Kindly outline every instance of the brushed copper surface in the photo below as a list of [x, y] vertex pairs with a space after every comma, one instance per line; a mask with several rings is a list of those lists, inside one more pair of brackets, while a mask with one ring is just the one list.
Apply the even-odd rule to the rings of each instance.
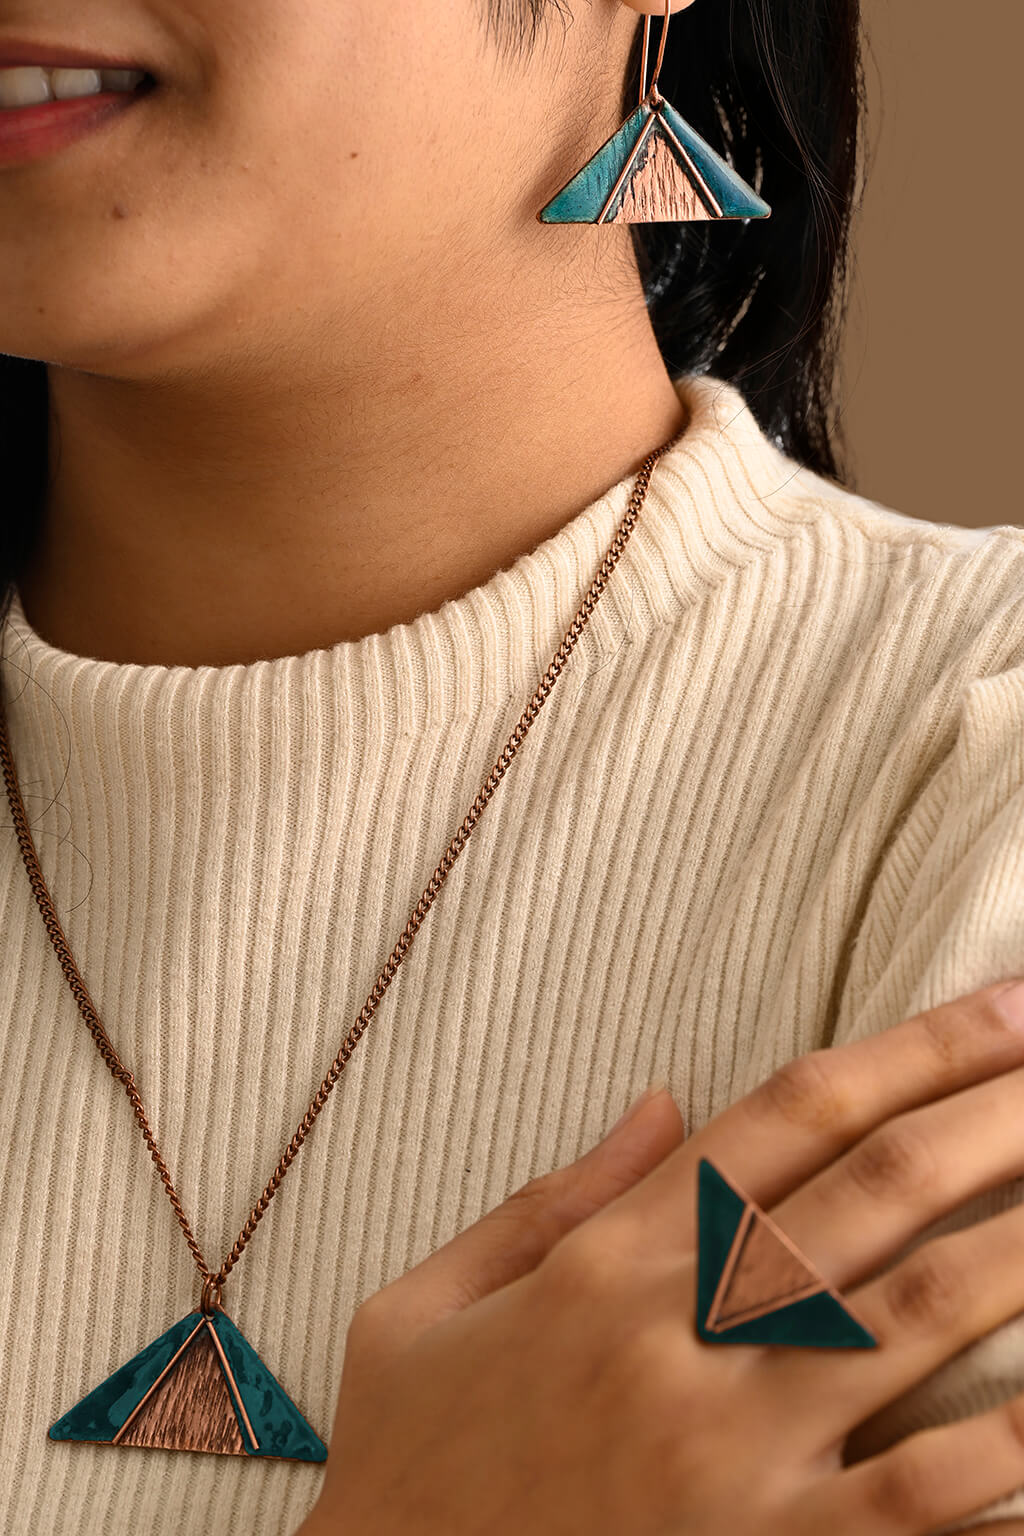
[[117, 1444], [121, 1442], [131, 1424], [149, 1400], [162, 1386], [165, 1380], [178, 1363], [203, 1325], [201, 1320], [179, 1347], [161, 1373], [154, 1381], [144, 1396], [113, 1437], [112, 1443]]
[[689, 177], [708, 210], [710, 218], [719, 218], [723, 216], [723, 209], [686, 147], [679, 138], [666, 117], [659, 112], [659, 125], [669, 144], [674, 147]]
[[622, 184], [631, 171], [647, 140], [654, 126], [656, 116], [652, 113], [648, 118], [606, 198], [595, 223], [609, 222], [607, 215]]
[[116, 1440], [123, 1445], [244, 1455], [246, 1451], [216, 1349], [211, 1341], [209, 1328], [199, 1325], [186, 1352], [180, 1353], [173, 1370], [163, 1373], [159, 1390], [149, 1394]]
[[259, 1443], [248, 1415], [241, 1394], [220, 1340], [211, 1322], [207, 1318], [206, 1325], [222, 1369], [234, 1398], [234, 1404], [237, 1414], [241, 1417], [253, 1449], [259, 1450]]
[[708, 1326], [712, 1329], [728, 1328], [771, 1312], [781, 1306], [826, 1289], [826, 1283], [799, 1251], [755, 1206], [748, 1204], [733, 1240], [712, 1307]]
[[[622, 223], [663, 221], [692, 221], [707, 220], [710, 215], [696, 188], [676, 159], [660, 131], [653, 131], [650, 135], [617, 211], [607, 222]], [[662, 120], [657, 113], [655, 117], [660, 128]]]

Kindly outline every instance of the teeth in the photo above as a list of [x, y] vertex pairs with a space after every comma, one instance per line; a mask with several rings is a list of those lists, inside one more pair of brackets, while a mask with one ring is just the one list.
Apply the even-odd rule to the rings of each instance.
[[70, 99], [99, 93], [102, 88], [99, 70], [90, 69], [55, 68], [50, 73], [50, 82], [54, 97], [58, 99]]
[[0, 70], [0, 109], [34, 105], [50, 100], [52, 95], [47, 72], [40, 67], [28, 66]]
[[101, 69], [100, 74], [104, 90], [125, 91], [132, 91], [145, 77], [145, 72], [141, 70], [125, 69]]
[[145, 71], [126, 69], [80, 69], [58, 68], [48, 69], [38, 66], [0, 67], [0, 110], [29, 106], [55, 99], [68, 99], [84, 97], [104, 91], [131, 92], [145, 77]]

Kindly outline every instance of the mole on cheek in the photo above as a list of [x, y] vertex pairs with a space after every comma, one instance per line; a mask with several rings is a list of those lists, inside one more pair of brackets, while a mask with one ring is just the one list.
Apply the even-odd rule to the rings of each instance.
[[111, 210], [111, 217], [118, 219], [123, 219], [127, 217], [127, 210], [119, 202], [115, 202]]
[[358, 152], [350, 152], [350, 158], [356, 158], [358, 154]]

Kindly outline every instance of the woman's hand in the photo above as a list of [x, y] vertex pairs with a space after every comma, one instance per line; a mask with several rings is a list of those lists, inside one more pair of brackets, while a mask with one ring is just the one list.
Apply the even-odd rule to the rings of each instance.
[[[880, 1277], [877, 1273], [914, 1234], [979, 1191], [1024, 1174], [1024, 1009], [1015, 1027], [1000, 1005], [1006, 982], [928, 1012], [870, 1039], [797, 1058], [686, 1141], [679, 1111], [664, 1093], [577, 1162], [538, 1178], [361, 1306], [352, 1321], [324, 1484], [303, 1536], [630, 1536], [924, 1536], [1024, 1484], [1024, 1395], [972, 1418], [915, 1433], [881, 1454], [844, 1466], [844, 1444], [855, 1426], [1024, 1306], [1024, 1207], [925, 1243]], [[695, 1332], [696, 1168], [706, 1155], [764, 1209], [845, 1297], [882, 1347], [844, 1350], [703, 1344]]]

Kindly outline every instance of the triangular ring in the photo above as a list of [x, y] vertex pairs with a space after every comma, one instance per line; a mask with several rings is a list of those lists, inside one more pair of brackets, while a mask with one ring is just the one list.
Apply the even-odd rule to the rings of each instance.
[[878, 1348], [878, 1342], [844, 1299], [773, 1220], [705, 1157], [698, 1165], [698, 1245], [696, 1330], [703, 1342], [838, 1348]]

